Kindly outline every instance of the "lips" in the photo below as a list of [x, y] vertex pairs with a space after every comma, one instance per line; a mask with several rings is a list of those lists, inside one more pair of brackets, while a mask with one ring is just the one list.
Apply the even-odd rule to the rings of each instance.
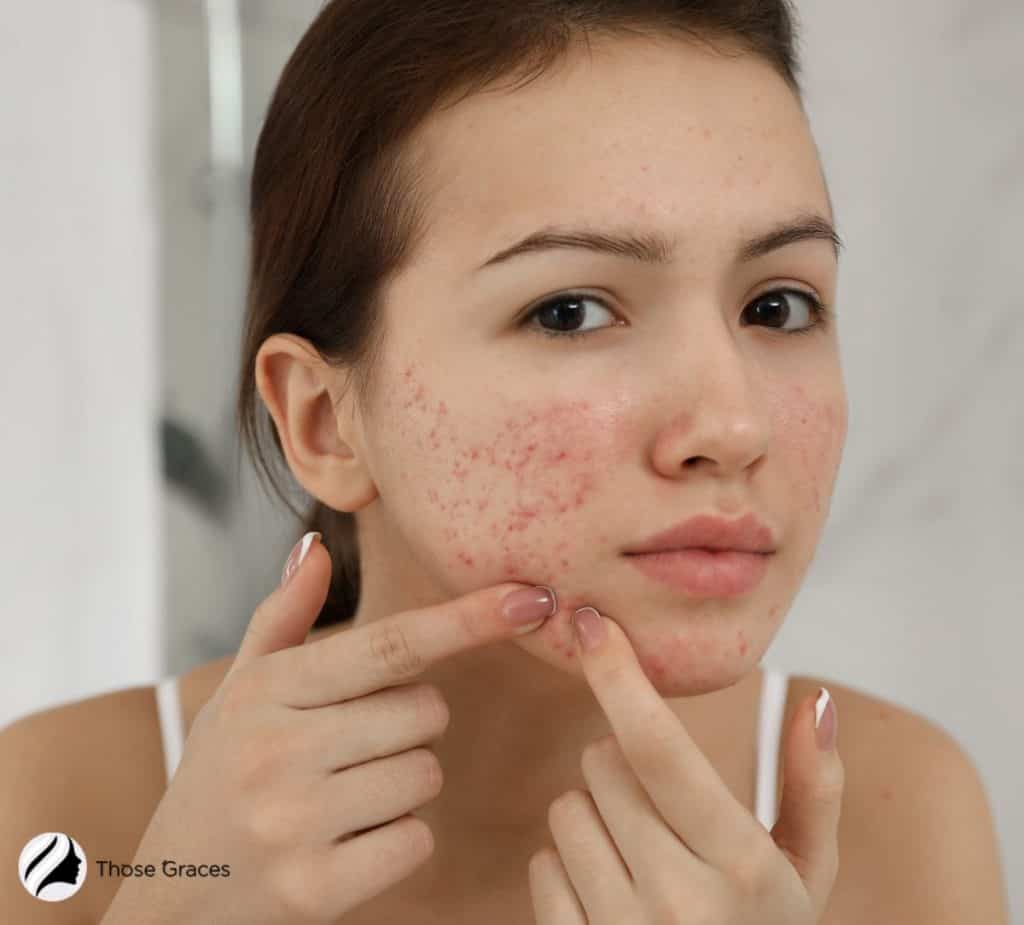
[[670, 527], [641, 541], [623, 552], [627, 555], [631, 555], [688, 549], [712, 551], [731, 550], [750, 553], [770, 553], [776, 550], [777, 544], [771, 529], [751, 511], [741, 517], [731, 520], [708, 514], [697, 515]]
[[628, 562], [646, 576], [683, 594], [698, 598], [716, 597], [729, 598], [745, 594], [755, 589], [766, 575], [773, 556], [767, 553], [759, 553], [688, 548], [688, 549], [636, 554], [627, 557]]

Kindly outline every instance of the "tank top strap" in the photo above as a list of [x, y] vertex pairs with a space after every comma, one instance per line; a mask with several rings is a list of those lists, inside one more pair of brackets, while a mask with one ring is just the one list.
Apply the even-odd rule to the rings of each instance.
[[782, 723], [784, 716], [788, 683], [788, 676], [786, 672], [762, 665], [763, 672], [757, 731], [757, 773], [755, 790], [756, 796], [756, 817], [769, 832], [779, 816], [776, 804], [777, 772]]
[[166, 775], [166, 780], [170, 782], [181, 756], [183, 748], [184, 732], [178, 678], [172, 675], [162, 679], [155, 685], [155, 692], [159, 725], [163, 747]]

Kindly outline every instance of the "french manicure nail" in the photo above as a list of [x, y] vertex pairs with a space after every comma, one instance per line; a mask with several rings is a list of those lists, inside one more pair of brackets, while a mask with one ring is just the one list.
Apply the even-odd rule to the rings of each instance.
[[322, 534], [314, 530], [305, 534], [293, 547], [283, 570], [281, 578], [281, 587], [285, 586], [301, 565], [305, 558], [314, 540], [320, 540]]

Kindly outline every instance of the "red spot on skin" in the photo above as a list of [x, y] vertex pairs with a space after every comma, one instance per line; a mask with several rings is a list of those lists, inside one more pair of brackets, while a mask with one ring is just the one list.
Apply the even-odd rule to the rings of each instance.
[[883, 800], [890, 801], [893, 799], [894, 795], [893, 790], [888, 787], [883, 787], [881, 791], [881, 796]]
[[[805, 560], [824, 514], [845, 436], [845, 408], [838, 393], [818, 390], [816, 384], [774, 379], [763, 467], [750, 470], [752, 504], [764, 510], [795, 550], [753, 602], [685, 600], [645, 583], [618, 561], [620, 548], [690, 513], [705, 497], [694, 487], [711, 482], [702, 469], [680, 470], [687, 454], [708, 453], [703, 409], [683, 400], [676, 381], [660, 395], [644, 392], [644, 409], [637, 407], [635, 376], [616, 389], [606, 382], [583, 398], [566, 398], [538, 388], [533, 398], [518, 400], [488, 389], [451, 391], [452, 407], [435, 400], [436, 391], [417, 382], [412, 363], [404, 369], [404, 385], [392, 404], [430, 402], [437, 414], [397, 411], [392, 431], [405, 435], [395, 443], [401, 461], [404, 494], [418, 507], [410, 517], [434, 545], [444, 544], [445, 564], [478, 582], [523, 581], [554, 586], [559, 596], [560, 613], [536, 632], [538, 656], [564, 666], [577, 657], [568, 618], [575, 606], [605, 606], [630, 637], [643, 670], [664, 693], [720, 689], [723, 680], [765, 648], [791, 598], [783, 592]], [[709, 474], [715, 472], [716, 459], [704, 459]], [[658, 419], [655, 408], [671, 412]]]

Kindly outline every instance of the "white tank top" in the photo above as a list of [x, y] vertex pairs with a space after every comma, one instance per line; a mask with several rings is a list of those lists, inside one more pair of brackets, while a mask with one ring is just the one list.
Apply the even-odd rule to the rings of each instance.
[[[778, 755], [784, 714], [788, 681], [788, 674], [762, 665], [763, 674], [757, 731], [757, 751], [755, 797], [756, 818], [770, 831], [779, 816], [776, 801]], [[166, 773], [169, 782], [175, 771], [183, 748], [184, 732], [177, 676], [167, 676], [156, 684], [156, 697], [160, 729], [163, 742]]]

